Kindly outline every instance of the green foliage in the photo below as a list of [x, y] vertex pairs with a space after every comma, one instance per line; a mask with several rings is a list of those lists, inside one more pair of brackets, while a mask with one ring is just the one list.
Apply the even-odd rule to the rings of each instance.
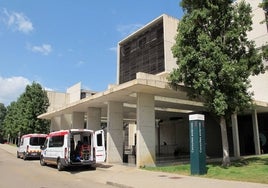
[[167, 166], [151, 167], [146, 167], [143, 169], [153, 171], [158, 171], [170, 173], [185, 175], [190, 175], [190, 168], [191, 168], [190, 164], [182, 164], [178, 165]]
[[47, 133], [49, 130], [49, 123], [47, 120], [43, 120], [36, 118], [41, 114], [46, 113], [49, 103], [46, 92], [42, 88], [40, 84], [33, 82], [32, 85], [27, 85], [24, 93], [20, 96], [16, 102], [12, 102], [7, 108], [7, 113], [4, 122], [4, 129], [5, 135], [15, 139], [19, 134], [23, 135], [29, 133]]
[[6, 114], [7, 109], [6, 108], [4, 105], [5, 104], [0, 103], [0, 143], [3, 136], [3, 124]]
[[233, 4], [231, 0], [216, 0], [212, 1], [196, 0], [182, 0], [181, 5], [185, 11], [185, 15], [179, 23], [178, 29], [178, 33], [176, 37], [176, 43], [172, 49], [173, 54], [177, 59], [178, 68], [173, 70], [170, 76], [170, 83], [175, 88], [180, 82], [193, 89], [189, 96], [195, 97], [199, 96], [203, 99], [209, 111], [213, 112], [218, 116], [227, 116], [236, 111], [241, 111], [250, 107], [252, 93], [247, 92], [250, 87], [249, 76], [258, 74], [264, 71], [261, 54], [256, 50], [254, 42], [247, 39], [247, 32], [251, 30], [252, 21], [251, 20], [251, 7], [243, 1], [238, 4]]
[[268, 60], [268, 45], [264, 45], [266, 46], [262, 46], [262, 53], [263, 57], [267, 62]]
[[15, 126], [19, 124], [19, 119], [17, 111], [17, 104], [16, 102], [12, 102], [7, 108], [7, 113], [5, 117], [3, 126], [3, 130], [5, 134], [6, 138], [16, 138], [19, 131], [18, 126]]
[[212, 163], [207, 165], [208, 171], [207, 175], [204, 177], [208, 177], [220, 179], [226, 179], [231, 180], [244, 181], [260, 183], [268, 183], [268, 168], [267, 164], [268, 160], [268, 156], [266, 155], [262, 155], [264, 156], [256, 157], [251, 157], [237, 160], [232, 162], [230, 166], [227, 168], [222, 167], [220, 163]]
[[[263, 155], [256, 157], [250, 157], [242, 158], [238, 160], [232, 161], [230, 167], [223, 167], [220, 162], [216, 163], [208, 163], [206, 166], [208, 170], [206, 175], [202, 175], [202, 177], [212, 178], [217, 179], [231, 180], [242, 181], [261, 183], [268, 184], [268, 155]], [[190, 175], [190, 171], [191, 167], [190, 164], [179, 164], [177, 165], [157, 167], [145, 167], [146, 170], [166, 172], [177, 174]]]

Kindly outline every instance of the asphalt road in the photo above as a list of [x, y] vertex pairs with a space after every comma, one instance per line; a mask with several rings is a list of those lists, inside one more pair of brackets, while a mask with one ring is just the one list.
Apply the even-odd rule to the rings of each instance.
[[42, 166], [39, 164], [39, 160], [25, 160], [20, 159], [4, 150], [0, 149], [0, 188], [18, 188], [16, 187], [25, 188], [110, 188], [114, 186], [112, 186], [91, 181], [90, 179], [81, 174], [85, 172], [94, 173], [95, 169], [81, 168], [77, 168], [70, 170], [63, 171], [59, 172], [55, 167], [51, 166]]
[[26, 188], [83, 188], [90, 188], [94, 187], [107, 188], [117, 187], [124, 188], [142, 188], [146, 187], [161, 188], [173, 188], [177, 187], [182, 188], [241, 188], [261, 188], [268, 187], [268, 184], [262, 184], [245, 182], [221, 180], [192, 176], [186, 176], [175, 174], [160, 172], [153, 172], [123, 165], [109, 164], [98, 164], [96, 169], [80, 168], [71, 169], [59, 172], [56, 167], [48, 166], [42, 166], [39, 164], [39, 160], [31, 160], [25, 161], [16, 158], [16, 147], [4, 144], [0, 144], [0, 188], [13, 188], [17, 187]]

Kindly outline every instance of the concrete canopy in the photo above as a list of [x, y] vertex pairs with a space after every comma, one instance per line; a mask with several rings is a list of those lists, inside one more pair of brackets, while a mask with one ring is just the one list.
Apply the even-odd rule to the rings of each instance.
[[[136, 79], [122, 84], [111, 87], [104, 91], [83, 99], [69, 104], [56, 110], [42, 114], [37, 118], [46, 119], [51, 119], [54, 117], [59, 116], [63, 114], [70, 114], [74, 112], [87, 112], [88, 108], [101, 108], [101, 115], [104, 120], [107, 116], [107, 104], [109, 101], [118, 102], [122, 102], [124, 107], [124, 113], [123, 115], [124, 119], [136, 119], [136, 107], [137, 99], [136, 97], [137, 93], [144, 93], [151, 94], [155, 96], [155, 115], [156, 119], [166, 119], [182, 117], [187, 115], [192, 112], [196, 112], [205, 111], [205, 107], [201, 101], [190, 100], [187, 95], [187, 88], [182, 86], [177, 90], [173, 90], [169, 85], [165, 77], [159, 76], [143, 73], [137, 73]], [[258, 101], [254, 101], [255, 103], [255, 109], [259, 112], [268, 112], [268, 103]]]
[[74, 112], [87, 112], [89, 107], [97, 108], [101, 108], [102, 113], [102, 117], [106, 118], [107, 114], [107, 102], [111, 101], [118, 102], [122, 102], [124, 107], [124, 119], [136, 119], [136, 104], [137, 100], [136, 95], [138, 93], [144, 93], [151, 94], [155, 96], [155, 111], [157, 119], [165, 119], [179, 116], [183, 114], [187, 114], [193, 111], [204, 111], [203, 103], [199, 101], [193, 101], [188, 99], [186, 89], [185, 87], [181, 86], [181, 88], [176, 91], [171, 89], [167, 81], [164, 77], [158, 76], [142, 73], [137, 73], [136, 79], [122, 84], [111, 87], [105, 91], [97, 93], [96, 94], [78, 101], [69, 104], [56, 110], [42, 114], [38, 118], [45, 119], [51, 119], [54, 117], [59, 116], [63, 114], [70, 114]]

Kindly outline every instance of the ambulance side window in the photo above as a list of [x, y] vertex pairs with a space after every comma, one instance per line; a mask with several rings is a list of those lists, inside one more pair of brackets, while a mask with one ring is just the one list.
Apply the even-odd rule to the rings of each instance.
[[103, 146], [102, 139], [102, 134], [97, 134], [97, 146]]
[[44, 149], [47, 148], [48, 140], [49, 139], [46, 139], [42, 148]]
[[62, 147], [64, 143], [64, 136], [52, 136], [54, 137], [50, 137], [49, 140], [49, 147]]
[[30, 140], [30, 145], [37, 146], [43, 145], [44, 141], [45, 141], [45, 137], [31, 137]]
[[48, 142], [49, 142], [48, 148], [49, 147], [53, 147], [53, 144], [52, 137], [50, 137]]

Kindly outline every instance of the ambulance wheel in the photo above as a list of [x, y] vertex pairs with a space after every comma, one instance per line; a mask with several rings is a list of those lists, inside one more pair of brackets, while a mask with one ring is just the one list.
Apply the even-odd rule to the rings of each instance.
[[57, 161], [57, 167], [58, 171], [62, 171], [64, 167], [63, 166], [59, 158]]
[[19, 153], [18, 151], [17, 154], [17, 158], [20, 158]]
[[40, 164], [41, 166], [45, 166], [46, 164], [44, 160], [44, 157], [42, 156], [40, 156]]
[[27, 160], [27, 158], [26, 153], [23, 153], [23, 160]]

